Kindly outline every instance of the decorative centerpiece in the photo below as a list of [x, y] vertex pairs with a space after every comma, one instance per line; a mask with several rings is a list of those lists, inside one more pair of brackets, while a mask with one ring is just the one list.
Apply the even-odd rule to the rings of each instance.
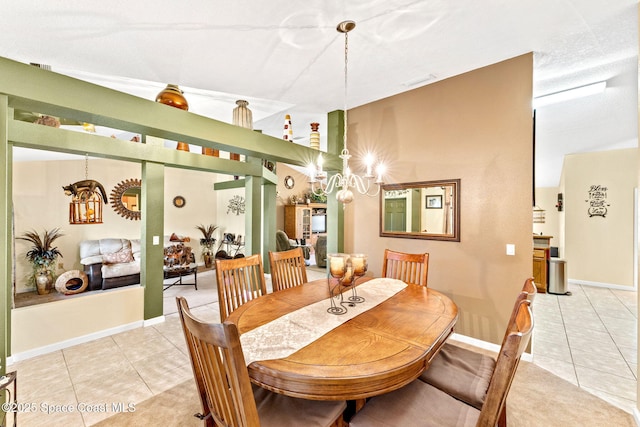
[[[347, 298], [347, 305], [353, 307], [358, 303], [363, 303], [365, 299], [357, 295], [356, 286], [357, 279], [365, 275], [368, 267], [367, 262], [367, 256], [363, 254], [351, 254], [336, 253], [327, 255], [327, 265], [328, 275], [327, 280], [330, 296], [330, 306], [327, 310], [329, 313], [338, 315], [345, 314], [347, 310], [343, 296], [343, 292], [350, 288], [352, 295]], [[339, 304], [337, 301], [339, 297]]]
[[203, 238], [200, 239], [200, 244], [202, 248], [202, 257], [205, 263], [205, 268], [211, 268], [213, 264], [214, 256], [213, 247], [216, 241], [216, 240], [213, 236], [213, 234], [218, 227], [211, 224], [206, 226], [202, 225], [195, 227], [202, 232]]
[[57, 247], [53, 247], [53, 242], [63, 235], [57, 227], [49, 231], [45, 230], [42, 238], [36, 231], [30, 231], [17, 238], [34, 244], [25, 256], [32, 265], [32, 273], [29, 278], [30, 284], [35, 285], [38, 295], [48, 294], [53, 287], [55, 282], [56, 259], [63, 256]]

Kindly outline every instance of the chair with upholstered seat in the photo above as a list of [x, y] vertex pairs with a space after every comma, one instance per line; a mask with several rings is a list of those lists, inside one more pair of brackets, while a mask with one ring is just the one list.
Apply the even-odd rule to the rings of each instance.
[[402, 388], [386, 394], [375, 397], [366, 402], [362, 410], [355, 415], [349, 423], [350, 427], [371, 427], [406, 426], [439, 427], [480, 426], [485, 427], [506, 426], [506, 413], [503, 409], [506, 403], [507, 396], [523, 352], [529, 342], [533, 328], [533, 317], [528, 299], [519, 303], [514, 321], [509, 325], [507, 334], [500, 351], [490, 382], [485, 401], [480, 410], [453, 397], [437, 388], [419, 379]]
[[[434, 357], [429, 366], [420, 377], [420, 379], [464, 402], [480, 410], [485, 400], [490, 381], [496, 365], [496, 360], [489, 355], [449, 343], [445, 343], [439, 353]], [[516, 298], [510, 317], [503, 341], [503, 345], [510, 331], [509, 326], [513, 324], [521, 302], [525, 300], [532, 302], [537, 292], [532, 278], [528, 278], [525, 282], [521, 291]]]
[[224, 321], [230, 313], [246, 302], [266, 294], [267, 292], [261, 255], [259, 254], [244, 257], [231, 259], [216, 259], [216, 274], [218, 295], [221, 321]]
[[305, 262], [302, 250], [300, 247], [291, 250], [280, 252], [269, 252], [269, 257], [272, 286], [274, 292], [300, 285], [307, 282], [307, 278]]
[[302, 249], [305, 261], [310, 259], [310, 247], [308, 246], [299, 244], [298, 241], [290, 239], [286, 233], [281, 230], [276, 230], [276, 252], [287, 251], [299, 247]]
[[429, 253], [416, 254], [412, 254], [394, 251], [385, 248], [382, 270], [382, 277], [391, 278], [401, 280], [407, 283], [427, 286]]
[[202, 413], [195, 415], [203, 420], [205, 426], [253, 427], [257, 426], [268, 427], [320, 426], [325, 427], [342, 426], [342, 414], [347, 404], [343, 401], [314, 401], [290, 397], [272, 392], [251, 384], [240, 341], [237, 326], [229, 322], [221, 324], [206, 323], [193, 316], [184, 297], [176, 297], [178, 309], [196, 382], [201, 399]]

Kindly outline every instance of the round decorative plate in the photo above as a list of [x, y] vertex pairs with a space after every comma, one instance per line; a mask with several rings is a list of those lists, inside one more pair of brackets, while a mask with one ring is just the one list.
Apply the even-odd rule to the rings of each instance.
[[186, 203], [184, 197], [180, 196], [176, 196], [175, 198], [174, 196], [173, 202], [174, 206], [178, 208], [183, 208]]
[[286, 176], [284, 179], [284, 184], [287, 189], [291, 189], [294, 187], [295, 183], [294, 178], [291, 176]]

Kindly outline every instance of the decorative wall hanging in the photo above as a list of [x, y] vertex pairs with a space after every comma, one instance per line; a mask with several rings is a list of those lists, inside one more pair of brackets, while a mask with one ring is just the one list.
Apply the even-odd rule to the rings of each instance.
[[293, 177], [289, 175], [284, 178], [284, 184], [285, 188], [290, 189], [291, 189], [294, 187], [295, 183], [295, 181]]
[[559, 212], [563, 211], [563, 193], [558, 193], [557, 196], [557, 203], [555, 206]]
[[181, 208], [185, 206], [186, 202], [185, 198], [181, 196], [175, 196], [173, 200], [173, 205], [178, 208]]
[[141, 218], [140, 206], [141, 186], [142, 184], [140, 179], [128, 179], [115, 186], [110, 195], [110, 199], [113, 209], [120, 215], [127, 219], [134, 220], [140, 220]]
[[588, 211], [589, 217], [599, 216], [606, 217], [607, 212], [610, 205], [607, 201], [607, 194], [608, 188], [600, 185], [591, 185], [588, 191], [588, 199], [584, 201], [589, 204]]
[[227, 213], [232, 212], [236, 214], [237, 215], [244, 214], [245, 212], [245, 201], [244, 197], [237, 195], [236, 195], [229, 201]]
[[103, 221], [103, 203], [107, 203], [107, 198], [105, 190], [102, 184], [96, 180], [88, 179], [88, 153], [85, 157], [85, 179], [62, 187], [66, 196], [71, 196], [72, 199], [69, 205], [69, 224], [101, 224]]
[[[186, 99], [183, 94], [183, 91], [176, 85], [172, 84], [168, 84], [156, 97], [155, 101], [162, 104], [181, 109], [181, 110], [188, 111], [189, 107]], [[178, 142], [176, 148], [178, 150], [189, 152], [189, 144], [184, 142]]]

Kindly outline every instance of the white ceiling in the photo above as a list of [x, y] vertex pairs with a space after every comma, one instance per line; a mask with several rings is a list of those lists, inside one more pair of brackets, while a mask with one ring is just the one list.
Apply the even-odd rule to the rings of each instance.
[[249, 99], [256, 129], [280, 138], [285, 114], [292, 114], [294, 136], [301, 144], [308, 140], [310, 121], [326, 123], [326, 112], [344, 108], [343, 36], [335, 30], [337, 23], [348, 18], [357, 22], [357, 28], [349, 34], [349, 80], [348, 109], [532, 51], [535, 55], [534, 97], [606, 79], [605, 93], [541, 108], [537, 110], [536, 186], [557, 186], [564, 154], [587, 151], [637, 147], [637, 90], [638, 24], [636, 0], [502, 0], [412, 1], [390, 0], [307, 0], [233, 1], [207, 0], [70, 1], [0, 0], [1, 55], [18, 61], [50, 64], [53, 70], [152, 99], [167, 82], [181, 85], [194, 113], [230, 122], [235, 99]]

